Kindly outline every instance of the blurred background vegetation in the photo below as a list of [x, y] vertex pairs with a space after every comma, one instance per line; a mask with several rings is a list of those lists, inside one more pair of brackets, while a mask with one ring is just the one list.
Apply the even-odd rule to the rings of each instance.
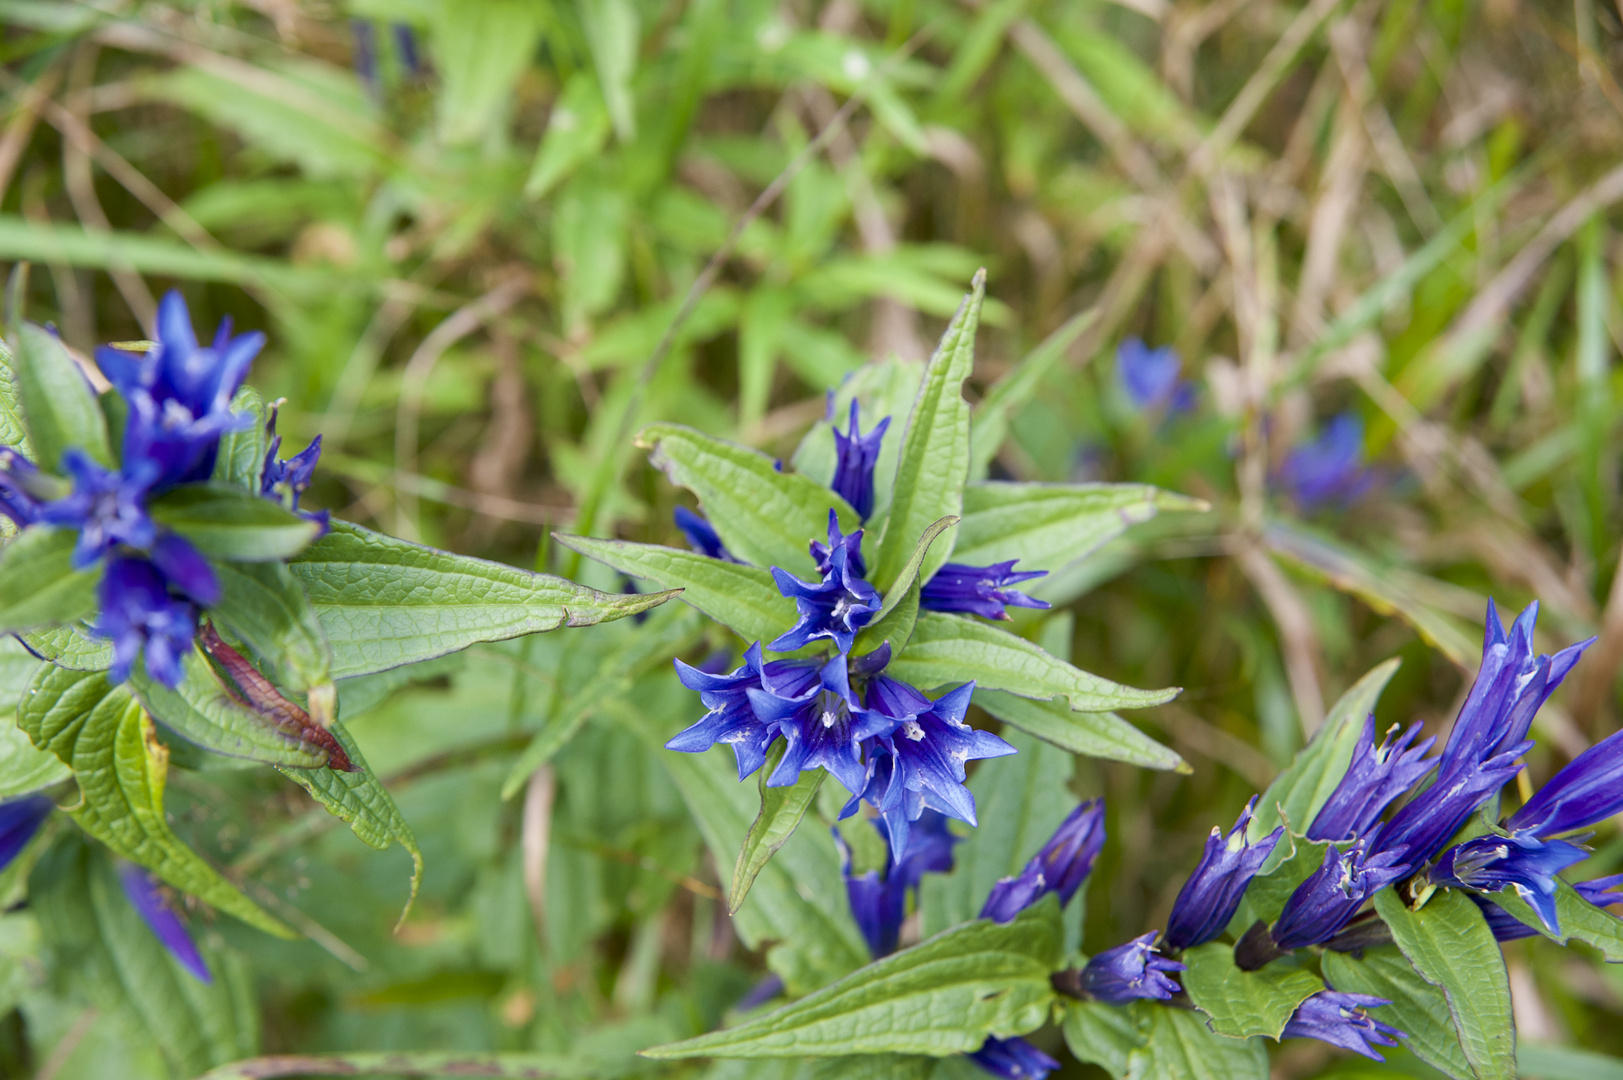
[[[644, 422], [671, 418], [787, 456], [843, 378], [869, 359], [922, 359], [979, 265], [991, 273], [976, 392], [1040, 346], [1042, 380], [1011, 411], [994, 476], [1148, 481], [1209, 500], [1212, 513], [1159, 518], [1041, 585], [1062, 617], [1019, 626], [1071, 646], [1078, 665], [1135, 686], [1184, 685], [1178, 702], [1134, 717], [1192, 762], [1190, 777], [1074, 761], [1070, 789], [1108, 797], [1112, 836], [1087, 905], [1087, 942], [1098, 947], [1159, 926], [1203, 839], [1283, 766], [1341, 691], [1383, 658], [1403, 658], [1377, 719], [1447, 725], [1469, 682], [1485, 601], [1543, 603], [1544, 651], [1595, 633], [1602, 639], [1540, 719], [1536, 780], [1618, 725], [1623, 613], [1618, 494], [1623, 265], [1623, 21], [1606, 0], [362, 0], [0, 1], [0, 263], [33, 262], [27, 310], [77, 349], [148, 336], [156, 295], [178, 285], [203, 326], [223, 316], [270, 335], [254, 380], [281, 409], [289, 445], [324, 435], [323, 471], [309, 503], [406, 537], [625, 589], [548, 548], [554, 527], [674, 543], [674, 493], [623, 437]], [[344, 688], [343, 713], [415, 828], [429, 866], [416, 912], [392, 935], [409, 869], [402, 854], [371, 852], [272, 774], [179, 771], [171, 810], [201, 849], [312, 939], [291, 948], [222, 921], [201, 925], [260, 1018], [238, 1050], [559, 1049], [599, 1062], [600, 1076], [687, 1070], [635, 1061], [630, 1049], [714, 1025], [766, 970], [717, 905], [717, 870], [657, 748], [700, 709], [674, 686], [667, 659], [726, 644], [672, 604], [649, 622], [501, 646]], [[0, 920], [0, 1076], [165, 1076], [163, 1041], [138, 1023], [100, 1023], [70, 982], [45, 967], [26, 908]], [[1529, 940], [1507, 947], [1522, 1038], [1623, 1052], [1623, 976], [1591, 959]], [[1345, 412], [1363, 423], [1361, 495], [1323, 498], [1288, 482], [1287, 456]], [[1129, 335], [1176, 349], [1197, 396], [1187, 411], [1139, 407], [1120, 381], [1114, 350]], [[1278, 1049], [1276, 1076], [1368, 1074], [1313, 1042]], [[1623, 839], [1608, 825], [1576, 878], [1623, 867]], [[719, 251], [715, 280], [656, 354], [699, 274]], [[782, 195], [746, 220], [751, 203], [776, 182]]]

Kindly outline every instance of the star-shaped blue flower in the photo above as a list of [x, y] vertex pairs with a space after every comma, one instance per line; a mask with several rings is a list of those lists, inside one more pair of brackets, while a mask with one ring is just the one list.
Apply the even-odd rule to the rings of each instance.
[[822, 579], [815, 583], [803, 582], [778, 567], [772, 567], [771, 571], [782, 594], [795, 600], [800, 617], [792, 628], [767, 646], [774, 651], [791, 652], [818, 640], [832, 640], [842, 654], [850, 652], [856, 632], [868, 623], [882, 606], [879, 594], [862, 576], [865, 570], [860, 552], [862, 529], [847, 536], [842, 534], [835, 511], [829, 513], [829, 541], [827, 545], [812, 542], [813, 557], [817, 559]]
[[840, 653], [816, 670], [816, 682], [803, 693], [795, 694], [795, 684], [763, 678], [763, 687], [745, 689], [756, 719], [781, 733], [787, 741], [784, 756], [767, 781], [769, 786], [788, 786], [794, 784], [802, 771], [823, 767], [853, 794], [863, 791], [867, 774], [860, 755], [863, 741], [888, 730], [894, 723], [889, 717], [864, 709], [849, 685], [846, 655]]

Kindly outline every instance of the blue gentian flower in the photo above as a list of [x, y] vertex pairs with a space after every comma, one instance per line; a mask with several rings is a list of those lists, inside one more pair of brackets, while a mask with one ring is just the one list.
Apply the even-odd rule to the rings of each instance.
[[734, 563], [739, 562], [726, 548], [719, 535], [709, 521], [701, 515], [685, 507], [678, 506], [673, 513], [675, 523], [687, 541], [691, 549], [708, 557]]
[[862, 520], [866, 520], [872, 511], [875, 498], [873, 476], [883, 437], [891, 421], [891, 417], [882, 418], [866, 436], [861, 434], [859, 420], [859, 403], [853, 398], [850, 409], [848, 431], [833, 430], [836, 449], [836, 467], [830, 487], [854, 509]]
[[[1509, 914], [1497, 904], [1473, 894], [1468, 893], [1481, 909], [1497, 941], [1504, 942], [1535, 936], [1537, 931]], [[1611, 891], [1623, 884], [1623, 873], [1575, 884], [1574, 889], [1585, 901], [1596, 907], [1604, 909], [1623, 903], [1623, 894]]]
[[980, 1049], [966, 1056], [983, 1070], [1003, 1080], [1044, 1080], [1051, 1073], [1061, 1067], [1060, 1063], [1022, 1038], [1012, 1037], [1006, 1040], [989, 1037]]
[[1416, 722], [1399, 737], [1395, 724], [1378, 748], [1374, 739], [1374, 718], [1372, 713], [1367, 718], [1346, 773], [1314, 819], [1305, 836], [1313, 841], [1343, 841], [1363, 835], [1371, 829], [1391, 802], [1410, 789], [1436, 765], [1436, 760], [1422, 760], [1436, 740], [1432, 737], [1414, 744], [1423, 724]]
[[729, 674], [712, 674], [678, 660], [673, 661], [683, 687], [700, 693], [701, 701], [709, 711], [704, 717], [665, 743], [666, 749], [691, 753], [704, 752], [718, 742], [729, 744], [735, 753], [740, 781], [764, 764], [767, 750], [776, 733], [754, 715], [746, 690], [761, 687], [762, 654], [758, 641], [745, 652], [743, 665]]
[[4, 869], [16, 858], [32, 839], [56, 805], [52, 799], [42, 795], [36, 794], [0, 802], [0, 869]]
[[108, 677], [116, 684], [127, 680], [136, 659], [144, 654], [146, 670], [153, 679], [169, 687], [178, 686], [184, 674], [180, 664], [192, 646], [197, 627], [196, 609], [190, 602], [170, 596], [167, 580], [154, 563], [141, 557], [123, 556], [109, 560], [99, 587], [101, 612], [91, 631], [112, 641], [113, 658]]
[[1331, 502], [1347, 504], [1362, 496], [1373, 484], [1375, 475], [1363, 466], [1364, 434], [1362, 420], [1350, 413], [1344, 413], [1334, 418], [1317, 440], [1297, 446], [1288, 453], [1277, 474], [1278, 482], [1296, 503], [1305, 508], [1314, 508]]
[[1594, 638], [1571, 645], [1551, 656], [1534, 654], [1532, 643], [1539, 607], [1535, 600], [1519, 615], [1507, 636], [1491, 598], [1487, 609], [1482, 660], [1472, 689], [1458, 716], [1443, 752], [1443, 772], [1455, 761], [1481, 761], [1503, 753], [1525, 740], [1535, 713], [1567, 676]]
[[1096, 955], [1089, 960], [1081, 974], [1081, 987], [1090, 997], [1112, 1004], [1124, 1004], [1136, 999], [1168, 1000], [1182, 989], [1170, 974], [1186, 970], [1186, 965], [1160, 957], [1154, 943], [1158, 932], [1152, 931], [1126, 943]]
[[158, 346], [140, 355], [109, 346], [97, 349], [96, 363], [130, 405], [123, 457], [126, 471], [149, 464], [156, 469], [155, 488], [208, 479], [213, 469], [220, 436], [253, 422], [247, 414], [231, 412], [231, 402], [265, 340], [259, 331], [232, 338], [230, 318], [223, 320], [211, 345], [201, 347], [194, 333], [185, 301], [173, 290], [162, 299], [158, 313]]
[[965, 785], [967, 761], [1016, 754], [1016, 749], [994, 734], [969, 727], [964, 720], [976, 684], [969, 682], [932, 702], [909, 685], [882, 675], [871, 679], [867, 694], [868, 708], [893, 722], [870, 746], [868, 780], [863, 794], [881, 813], [898, 852], [910, 852], [909, 822], [918, 819], [926, 806], [974, 826], [977, 822], [974, 799]]
[[282, 437], [276, 433], [276, 411], [272, 410], [267, 426], [267, 432], [271, 437], [260, 477], [260, 495], [279, 503], [308, 520], [321, 525], [323, 536], [329, 529], [329, 515], [327, 511], [304, 511], [299, 508], [300, 499], [312, 482], [321, 451], [321, 436], [317, 435], [304, 450], [285, 460], [279, 458]]
[[1253, 796], [1226, 837], [1215, 826], [1207, 839], [1201, 861], [1179, 892], [1169, 917], [1164, 942], [1172, 951], [1181, 951], [1210, 941], [1222, 934], [1238, 907], [1250, 882], [1271, 854], [1284, 833], [1283, 825], [1254, 843], [1247, 842], [1246, 835], [1258, 797]]
[[1345, 853], [1333, 844], [1327, 847], [1322, 865], [1291, 894], [1271, 931], [1271, 938], [1279, 950], [1290, 950], [1320, 943], [1338, 933], [1369, 898], [1382, 888], [1401, 878], [1410, 869], [1400, 850], [1384, 849], [1375, 854], [1368, 854], [1369, 840], [1358, 840]]
[[1465, 823], [1476, 810], [1521, 770], [1520, 757], [1533, 745], [1530, 740], [1514, 745], [1507, 751], [1479, 763], [1461, 758], [1450, 763], [1445, 754], [1442, 773], [1433, 784], [1399, 809], [1381, 831], [1378, 838], [1381, 851], [1402, 850], [1411, 864], [1418, 865], [1431, 858]]
[[1129, 337], [1119, 345], [1116, 354], [1118, 376], [1130, 400], [1139, 410], [1166, 409], [1172, 412], [1186, 411], [1193, 406], [1196, 390], [1193, 384], [1180, 378], [1181, 358], [1171, 346], [1150, 349], [1140, 337]]
[[818, 560], [822, 581], [815, 583], [803, 582], [778, 567], [772, 567], [771, 571], [782, 594], [795, 600], [800, 618], [792, 628], [767, 646], [774, 651], [791, 652], [820, 639], [832, 640], [841, 653], [849, 653], [856, 632], [868, 623], [882, 606], [879, 594], [862, 576], [864, 568], [860, 552], [862, 533], [860, 529], [847, 536], [842, 535], [835, 512], [831, 510], [829, 516], [829, 542], [826, 546], [813, 541], [812, 556]]
[[816, 681], [802, 693], [794, 693], [798, 685], [763, 678], [763, 687], [745, 689], [757, 719], [785, 736], [787, 745], [782, 759], [767, 781], [769, 786], [793, 785], [802, 771], [823, 766], [852, 794], [863, 792], [867, 774], [861, 758], [861, 743], [875, 735], [887, 732], [895, 722], [879, 713], [864, 709], [849, 685], [846, 656], [840, 653], [816, 670]]
[[851, 874], [851, 850], [838, 829], [832, 830], [842, 861], [842, 871], [852, 912], [874, 960], [895, 952], [906, 911], [906, 896], [909, 890], [917, 890], [925, 872], [949, 873], [953, 867], [953, 846], [961, 841], [948, 830], [946, 816], [927, 811], [918, 821], [911, 847], [899, 863], [882, 820], [873, 823], [888, 844], [885, 871], [869, 870], [859, 875]]
[[121, 883], [129, 901], [167, 951], [194, 977], [205, 984], [212, 982], [211, 974], [184, 925], [169, 904], [161, 888], [143, 868], [131, 863], [120, 863], [118, 870]]
[[1061, 906], [1067, 904], [1085, 881], [1105, 841], [1104, 801], [1096, 799], [1080, 803], [1060, 825], [1050, 839], [1016, 876], [1001, 879], [992, 888], [979, 916], [1006, 924], [1049, 892], [1058, 892]]
[[929, 610], [974, 614], [988, 619], [1007, 620], [1006, 605], [1040, 609], [1050, 608], [1049, 603], [1029, 596], [1009, 586], [1046, 575], [1046, 571], [1014, 572], [1015, 559], [984, 567], [953, 563], [944, 564], [921, 589], [920, 606]]
[[1512, 833], [1525, 832], [1537, 836], [1550, 836], [1588, 827], [1623, 810], [1623, 730], [1590, 747], [1564, 767], [1505, 823]]
[[74, 485], [70, 494], [39, 507], [37, 520], [44, 524], [77, 530], [80, 535], [71, 559], [75, 569], [87, 570], [119, 544], [145, 550], [156, 541], [157, 529], [146, 508], [147, 496], [158, 474], [155, 467], [139, 462], [134, 470], [110, 471], [76, 448], [65, 451], [62, 462]]
[[1466, 842], [1445, 851], [1428, 873], [1432, 884], [1486, 893], [1512, 888], [1533, 909], [1550, 932], [1559, 936], [1561, 930], [1556, 906], [1557, 876], [1560, 871], [1584, 859], [1588, 853], [1582, 848], [1561, 840], [1543, 841], [1529, 834], [1507, 836], [1487, 835]]
[[51, 485], [32, 462], [9, 446], [0, 445], [0, 513], [9, 519], [20, 529], [36, 523], [42, 505], [49, 499]]
[[1346, 993], [1328, 989], [1311, 996], [1298, 1007], [1281, 1032], [1280, 1038], [1313, 1038], [1381, 1062], [1385, 1060], [1375, 1046], [1393, 1047], [1408, 1034], [1368, 1016], [1368, 1010], [1392, 1003], [1388, 1000], [1364, 994]]

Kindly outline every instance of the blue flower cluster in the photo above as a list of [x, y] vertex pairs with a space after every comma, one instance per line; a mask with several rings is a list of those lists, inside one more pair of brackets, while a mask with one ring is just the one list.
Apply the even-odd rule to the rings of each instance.
[[[782, 738], [785, 751], [766, 781], [769, 786], [790, 786], [806, 771], [821, 768], [834, 776], [852, 796], [844, 811], [848, 817], [866, 800], [880, 815], [899, 865], [910, 865], [913, 825], [929, 810], [975, 825], [975, 803], [965, 784], [967, 762], [1016, 752], [995, 735], [969, 727], [964, 720], [976, 684], [968, 682], [932, 701], [913, 686], [883, 674], [892, 656], [888, 644], [862, 656], [852, 656], [856, 636], [882, 610], [883, 598], [866, 577], [862, 528], [846, 534], [831, 508], [826, 541], [809, 541], [818, 577], [805, 581], [776, 566], [770, 570], [781, 594], [795, 602], [797, 621], [764, 648], [781, 653], [833, 646], [821, 658], [765, 660], [761, 642], [751, 643], [740, 667], [729, 673], [709, 672], [675, 661], [683, 685], [699, 694], [708, 714], [667, 742], [667, 749], [698, 753], [722, 742], [733, 747], [740, 781], [762, 767], [773, 744]], [[921, 607], [1007, 619], [1006, 605], [1047, 607], [1010, 586], [1041, 575], [1015, 572], [1009, 562], [987, 567], [946, 564], [921, 588]], [[832, 489], [866, 519], [875, 505], [874, 472], [889, 417], [862, 434], [859, 407], [853, 400], [847, 431], [835, 430], [836, 458]], [[685, 507], [676, 511], [676, 523], [695, 550], [711, 558], [736, 562], [712, 524]]]
[[[106, 467], [81, 448], [69, 448], [61, 460], [71, 486], [45, 474], [13, 448], [0, 447], [0, 510], [20, 528], [40, 526], [75, 530], [78, 535], [71, 562], [77, 570], [103, 566], [99, 588], [100, 614], [91, 631], [113, 642], [112, 680], [123, 682], [142, 653], [148, 674], [168, 686], [179, 685], [183, 660], [195, 638], [200, 610], [220, 601], [220, 584], [207, 559], [186, 539], [157, 525], [149, 513], [149, 500], [176, 487], [207, 481], [213, 473], [221, 436], [254, 423], [249, 414], [232, 410], [232, 402], [265, 338], [257, 332], [233, 337], [229, 318], [223, 321], [212, 342], [204, 347], [195, 336], [184, 300], [173, 290], [164, 297], [158, 311], [158, 341], [143, 351], [108, 345], [97, 350], [96, 362], [127, 410], [117, 470]], [[297, 509], [298, 496], [308, 486], [319, 452], [319, 440], [287, 463], [277, 460], [278, 438], [265, 462], [260, 493]], [[305, 514], [325, 527], [326, 515]]]

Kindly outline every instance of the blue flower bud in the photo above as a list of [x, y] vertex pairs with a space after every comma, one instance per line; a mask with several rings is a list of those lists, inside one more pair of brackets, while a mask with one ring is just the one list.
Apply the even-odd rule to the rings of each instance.
[[712, 558], [734, 563], [739, 562], [726, 548], [718, 533], [708, 520], [701, 515], [684, 507], [678, 506], [674, 512], [675, 523], [686, 539], [692, 550]]
[[1081, 987], [1090, 997], [1112, 1004], [1124, 1004], [1136, 999], [1167, 1000], [1182, 989], [1170, 974], [1186, 970], [1186, 965], [1160, 957], [1153, 943], [1158, 932], [1153, 931], [1092, 957], [1081, 973]]
[[1411, 746], [1423, 726], [1417, 721], [1399, 738], [1395, 724], [1378, 749], [1374, 742], [1374, 718], [1372, 713], [1367, 718], [1347, 771], [1309, 827], [1306, 836], [1314, 841], [1343, 841], [1365, 834], [1374, 826], [1387, 806], [1398, 797], [1409, 790], [1437, 764], [1423, 759], [1436, 740], [1431, 737]]
[[0, 869], [4, 869], [21, 853], [49, 815], [56, 807], [54, 802], [46, 796], [36, 794], [0, 802]]
[[1385, 1060], [1375, 1046], [1395, 1047], [1398, 1039], [1408, 1038], [1407, 1034], [1368, 1015], [1368, 1010], [1392, 1003], [1388, 1000], [1364, 994], [1344, 993], [1328, 989], [1313, 995], [1301, 1004], [1286, 1023], [1280, 1038], [1310, 1038], [1319, 1040], [1381, 1062]]
[[1002, 879], [993, 886], [980, 914], [999, 923], [1009, 923], [1022, 911], [1050, 892], [1058, 892], [1062, 907], [1072, 898], [1086, 879], [1105, 841], [1104, 805], [1102, 800], [1091, 800], [1078, 805], [1060, 825], [1047, 843], [1026, 865], [1019, 875]]
[[974, 614], [988, 619], [1007, 620], [1006, 605], [1038, 609], [1049, 609], [1049, 603], [1033, 598], [1009, 586], [1046, 575], [1046, 571], [1013, 572], [1017, 559], [983, 567], [952, 563], [944, 564], [921, 589], [920, 607], [945, 612]]
[[1401, 878], [1409, 870], [1409, 863], [1401, 862], [1402, 850], [1384, 849], [1376, 854], [1369, 854], [1370, 839], [1356, 841], [1345, 853], [1333, 844], [1327, 847], [1322, 865], [1291, 894], [1271, 931], [1272, 941], [1278, 949], [1286, 951], [1324, 942], [1341, 930], [1367, 900], [1382, 888]]
[[1169, 917], [1165, 937], [1167, 947], [1177, 952], [1205, 943], [1222, 934], [1238, 907], [1250, 882], [1273, 851], [1285, 831], [1282, 826], [1254, 844], [1247, 842], [1246, 834], [1258, 798], [1253, 796], [1226, 837], [1215, 826], [1207, 840], [1201, 861], [1178, 894]]
[[989, 1037], [980, 1049], [966, 1056], [985, 1071], [1004, 1080], [1042, 1080], [1061, 1067], [1060, 1063], [1022, 1038], [1015, 1037], [1005, 1040]]
[[831, 486], [865, 521], [872, 512], [874, 500], [873, 476], [883, 437], [891, 421], [891, 417], [885, 417], [865, 436], [861, 434], [859, 423], [859, 403], [853, 398], [850, 408], [848, 430], [844, 433], [835, 428], [836, 464]]
[[126, 897], [166, 950], [194, 977], [205, 984], [212, 982], [211, 974], [185, 927], [171, 907], [160, 886], [142, 867], [127, 862], [119, 864], [118, 873]]

